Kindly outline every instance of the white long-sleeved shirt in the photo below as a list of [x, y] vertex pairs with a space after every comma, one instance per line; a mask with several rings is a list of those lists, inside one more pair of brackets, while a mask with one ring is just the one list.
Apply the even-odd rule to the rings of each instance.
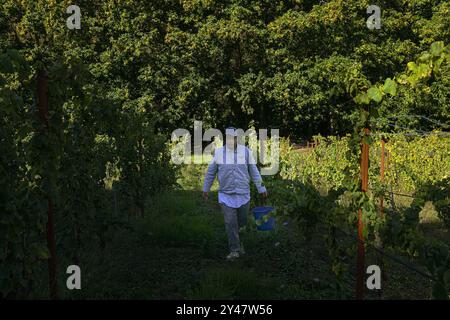
[[246, 194], [239, 194], [235, 193], [233, 194], [229, 194], [221, 192], [219, 192], [218, 195], [218, 202], [232, 208], [238, 208], [246, 204], [250, 201], [250, 193]]
[[219, 182], [219, 202], [231, 207], [236, 208], [246, 204], [250, 199], [250, 195], [249, 180], [252, 180], [260, 193], [266, 192], [266, 189], [262, 183], [262, 178], [256, 166], [256, 163], [249, 148], [239, 144], [235, 150], [223, 147], [217, 149], [206, 173], [203, 190], [208, 193], [217, 173]]

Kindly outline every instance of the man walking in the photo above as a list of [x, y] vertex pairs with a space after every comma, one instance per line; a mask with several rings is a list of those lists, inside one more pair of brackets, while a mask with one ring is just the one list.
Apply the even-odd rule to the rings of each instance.
[[205, 177], [203, 189], [203, 197], [205, 201], [208, 199], [208, 194], [217, 173], [219, 185], [218, 199], [224, 215], [225, 227], [228, 238], [230, 253], [226, 258], [230, 260], [234, 259], [245, 253], [244, 248], [239, 238], [239, 231], [244, 230], [247, 223], [248, 214], [250, 203], [250, 179], [253, 181], [263, 199], [267, 199], [267, 193], [266, 189], [262, 183], [262, 179], [250, 150], [246, 147], [237, 143], [238, 135], [235, 128], [231, 127], [226, 129], [226, 141], [225, 146], [216, 149], [212, 160], [208, 167]]

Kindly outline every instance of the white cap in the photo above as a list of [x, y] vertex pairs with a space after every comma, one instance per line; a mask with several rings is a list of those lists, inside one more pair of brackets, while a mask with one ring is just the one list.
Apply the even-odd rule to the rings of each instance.
[[232, 127], [228, 127], [227, 129], [226, 127], [225, 134], [228, 136], [238, 137], [238, 135], [236, 131], [236, 128]]

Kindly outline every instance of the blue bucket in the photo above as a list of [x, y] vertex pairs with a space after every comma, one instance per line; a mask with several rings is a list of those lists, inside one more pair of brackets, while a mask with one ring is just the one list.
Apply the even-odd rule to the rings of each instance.
[[[274, 207], [266, 206], [262, 206], [260, 207], [255, 207], [252, 211], [256, 220], [260, 220], [262, 222], [263, 217], [268, 214], [274, 210]], [[257, 230], [264, 231], [266, 231], [273, 230], [275, 226], [275, 219], [274, 217], [270, 217], [267, 221], [262, 223], [259, 225], [257, 225]]]

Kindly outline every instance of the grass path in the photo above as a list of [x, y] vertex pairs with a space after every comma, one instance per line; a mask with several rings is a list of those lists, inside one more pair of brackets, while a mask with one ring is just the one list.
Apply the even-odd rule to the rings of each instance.
[[[227, 243], [222, 216], [216, 203], [212, 200], [206, 204], [201, 201], [198, 192], [176, 191], [161, 197], [147, 218], [134, 221], [132, 230], [125, 230], [115, 236], [114, 240], [107, 248], [103, 257], [94, 252], [87, 255], [83, 283], [83, 290], [69, 294], [66, 298], [157, 299], [329, 299], [352, 298], [352, 290], [337, 291], [326, 261], [326, 255], [321, 242], [315, 242], [313, 247], [304, 245], [295, 231], [283, 227], [275, 232], [265, 232], [250, 230], [244, 239], [247, 254], [233, 262], [226, 261]], [[403, 284], [405, 280], [400, 270], [392, 272], [391, 282], [395, 282], [390, 297], [399, 298], [422, 297], [421, 284], [414, 278], [410, 279], [409, 291], [403, 291], [402, 286], [398, 287], [397, 283]]]
[[[339, 290], [328, 264], [326, 248], [319, 234], [309, 243], [305, 243], [293, 226], [280, 226], [274, 231], [267, 232], [257, 231], [253, 219], [249, 219], [250, 230], [243, 239], [247, 254], [232, 262], [224, 260], [228, 251], [223, 219], [217, 200], [217, 193], [213, 191], [207, 204], [201, 200], [201, 168], [195, 168], [180, 178], [182, 188], [155, 197], [148, 203], [145, 217], [132, 219], [130, 228], [116, 233], [103, 252], [93, 248], [84, 252], [80, 266], [82, 270], [82, 291], [61, 290], [62, 298], [101, 299], [352, 299], [354, 282], [351, 269], [346, 280], [348, 284]], [[389, 279], [382, 290], [383, 298], [429, 298], [429, 283], [393, 264], [389, 269]], [[66, 275], [60, 271], [60, 287], [65, 285]], [[381, 298], [379, 294], [369, 293], [368, 298]], [[41, 287], [46, 288], [46, 281], [43, 277]], [[376, 260], [368, 253], [368, 262]], [[38, 296], [46, 297], [45, 288]], [[354, 265], [349, 259], [349, 266]]]
[[103, 256], [99, 255], [95, 252], [86, 253], [83, 278], [83, 290], [68, 294], [67, 298], [184, 299], [199, 298], [212, 299], [251, 299], [255, 298], [278, 299], [295, 298], [312, 299], [329, 298], [334, 296], [332, 287], [322, 274], [328, 274], [326, 264], [319, 259], [307, 260], [304, 248], [298, 247], [287, 230], [275, 232], [265, 232], [250, 230], [244, 238], [247, 254], [234, 262], [226, 261], [227, 241], [221, 213], [213, 195], [208, 203], [203, 203], [198, 192], [178, 190], [164, 195], [155, 203], [148, 217], [134, 221], [132, 230], [121, 231], [107, 247]]

